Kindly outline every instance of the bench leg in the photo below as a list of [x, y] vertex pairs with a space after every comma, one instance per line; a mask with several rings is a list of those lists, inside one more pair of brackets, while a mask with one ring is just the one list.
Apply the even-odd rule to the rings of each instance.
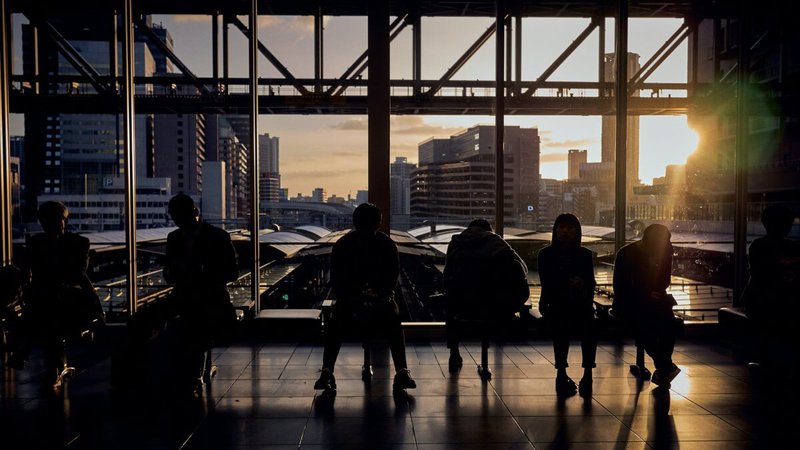
[[370, 345], [369, 341], [365, 340], [362, 344], [364, 352], [364, 362], [362, 368], [362, 381], [367, 382], [371, 382], [373, 375], [373, 371], [371, 363], [371, 356]]

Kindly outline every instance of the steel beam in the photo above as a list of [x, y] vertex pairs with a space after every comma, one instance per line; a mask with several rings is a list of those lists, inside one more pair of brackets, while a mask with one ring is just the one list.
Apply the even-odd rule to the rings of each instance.
[[[339, 82], [332, 85], [326, 92], [331, 93], [335, 96], [341, 95], [345, 92], [346, 88], [345, 84], [347, 80], [354, 80], [358, 78], [368, 66], [368, 55], [369, 51], [365, 50], [345, 71], [339, 79]], [[390, 33], [389, 41], [392, 42], [396, 36], [400, 34], [407, 24], [405, 15], [396, 18], [389, 27]]]
[[37, 28], [44, 29], [53, 40], [61, 53], [69, 63], [85, 77], [99, 93], [106, 93], [110, 92], [109, 86], [101, 81], [101, 76], [88, 61], [86, 61], [83, 57], [58, 31], [55, 27], [46, 20], [35, 17], [28, 16], [29, 21], [36, 24]]
[[0, 0], [0, 267], [12, 263], [12, 220], [13, 208], [11, 194], [11, 162], [9, 99], [10, 86], [9, 79], [9, 70], [11, 62], [11, 33], [10, 16], [6, 0]]
[[616, 44], [615, 59], [616, 65], [614, 94], [616, 102], [615, 171], [615, 252], [626, 244], [626, 210], [627, 158], [627, 117], [628, 95], [624, 95], [628, 90], [627, 58], [628, 48], [627, 42], [628, 38], [628, 0], [618, 0], [616, 23]]
[[208, 89], [197, 77], [157, 35], [153, 31], [141, 17], [137, 17], [135, 20], [135, 24], [139, 30], [141, 30], [146, 38], [163, 52], [168, 59], [173, 62], [184, 75], [186, 77], [195, 85], [202, 94], [207, 94], [209, 93]]
[[389, 7], [388, 2], [377, 1], [368, 3], [368, 61], [369, 67], [368, 94], [368, 199], [379, 208], [383, 215], [381, 230], [388, 234], [390, 222], [390, 155], [390, 70]]
[[324, 57], [323, 52], [324, 48], [323, 33], [323, 16], [320, 8], [314, 18], [314, 30], [315, 56], [314, 65], [315, 81], [314, 92], [319, 93], [322, 91], [321, 80], [324, 76], [323, 71], [323, 63]]
[[495, 106], [495, 209], [495, 232], [502, 237], [504, 232], [505, 180], [504, 173], [504, 127], [505, 105], [504, 54], [504, 41], [503, 28], [505, 24], [506, 9], [505, 0], [497, 0], [496, 4], [495, 31]]
[[522, 92], [518, 84], [522, 82], [522, 18], [518, 11], [515, 20], [515, 75], [514, 80], [516, 85], [514, 89], [513, 88], [514, 95], [518, 95]]
[[632, 95], [639, 87], [674, 51], [690, 34], [690, 28], [685, 21], [675, 32], [641, 68], [631, 79], [629, 84], [628, 95]]
[[740, 9], [738, 35], [738, 61], [736, 75], [736, 122], [734, 169], [734, 233], [733, 240], [734, 248], [733, 253], [734, 265], [733, 269], [734, 293], [734, 306], [740, 306], [743, 292], [748, 280], [747, 261], [748, 178], [749, 174], [748, 160], [749, 122], [748, 99], [750, 67], [748, 38], [749, 34], [749, 20], [747, 13], [746, 1], [740, 0], [738, 4]]
[[124, 149], [125, 179], [124, 183], [125, 199], [125, 239], [128, 256], [127, 288], [129, 313], [131, 317], [136, 313], [138, 297], [137, 274], [136, 221], [136, 182], [135, 119], [135, 110], [134, 97], [135, 91], [134, 78], [135, 66], [133, 20], [132, 0], [124, 0], [122, 29], [124, 71], [123, 82], [124, 89], [123, 94]]
[[251, 269], [251, 291], [257, 315], [261, 309], [260, 294], [260, 242], [259, 238], [260, 222], [260, 212], [259, 202], [260, 198], [259, 173], [258, 125], [259, 109], [258, 82], [258, 57], [259, 45], [257, 20], [258, 14], [258, 0], [251, 0], [251, 8], [249, 16], [249, 27], [252, 31], [249, 35], [249, 70], [250, 90], [249, 94], [250, 104], [249, 118], [250, 136], [250, 189], [251, 239], [253, 259]]
[[446, 81], [450, 80], [455, 73], [462, 68], [465, 63], [483, 46], [497, 29], [497, 24], [493, 24], [477, 38], [477, 39], [447, 71], [441, 78], [438, 83], [434, 84], [426, 93], [426, 95], [431, 96], [435, 95]]
[[[264, 55], [267, 59], [286, 79], [290, 83], [299, 91], [304, 94], [308, 94], [310, 92], [301, 84], [297, 83], [296, 78], [291, 73], [266, 46], [258, 40], [256, 40], [258, 50]], [[246, 38], [250, 39], [250, 30], [237, 17], [230, 18], [230, 23], [237, 27], [243, 34]]]
[[229, 21], [227, 15], [223, 15], [222, 34], [222, 66], [224, 83], [224, 92], [227, 94], [229, 91], [229, 87], [228, 82], [230, 77], [229, 76]]
[[211, 25], [212, 23], [212, 75], [214, 82], [214, 91], [219, 91], [219, 15], [216, 11], [212, 16]]
[[422, 79], [422, 40], [421, 17], [417, 3], [416, 8], [411, 17], [412, 23], [412, 79], [414, 80], [413, 93], [416, 96], [421, 93], [421, 87], [420, 83]]
[[597, 25], [597, 18], [592, 18], [589, 24], [579, 35], [556, 59], [537, 79], [535, 85], [527, 90], [523, 95], [528, 96], [532, 96], [538, 88], [538, 86], [549, 78], [558, 68], [585, 40], [592, 32]]

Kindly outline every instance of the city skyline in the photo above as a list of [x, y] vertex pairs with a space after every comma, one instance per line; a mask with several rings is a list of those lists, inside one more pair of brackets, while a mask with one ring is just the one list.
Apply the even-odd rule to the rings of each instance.
[[[282, 136], [282, 184], [292, 192], [309, 192], [322, 183], [330, 193], [345, 197], [367, 187], [367, 149], [366, 116], [260, 116], [258, 133]], [[566, 179], [566, 155], [570, 148], [588, 149], [590, 161], [600, 161], [600, 116], [507, 116], [506, 124], [538, 128], [542, 137], [541, 177]], [[646, 183], [663, 174], [665, 165], [683, 163], [696, 144], [685, 116], [648, 116], [641, 119], [641, 180]], [[493, 23], [487, 18], [424, 18], [423, 23], [423, 79], [439, 78], [473, 39]], [[311, 17], [299, 16], [287, 17], [259, 16], [259, 36], [297, 77], [313, 77], [313, 21]], [[523, 19], [523, 49], [527, 52], [522, 69], [524, 80], [534, 79], [588, 24], [588, 19]], [[403, 156], [415, 164], [417, 144], [431, 137], [446, 138], [472, 126], [495, 123], [492, 116], [392, 116], [391, 157]], [[325, 77], [338, 77], [366, 46], [366, 17], [325, 17]], [[211, 41], [210, 16], [153, 16], [153, 22], [163, 24], [173, 36], [176, 54], [199, 76], [211, 76], [210, 50], [197, 51], [197, 42]], [[630, 19], [629, 51], [638, 53], [645, 61], [682, 22], [676, 19]], [[597, 30], [550, 77], [555, 80], [584, 81], [596, 78]], [[455, 79], [493, 79], [493, 45], [487, 42], [456, 75]], [[392, 42], [391, 73], [394, 78], [411, 78], [411, 33], [406, 29]], [[686, 46], [684, 42], [649, 79], [653, 81], [686, 81]], [[239, 32], [230, 34], [231, 76], [247, 76], [246, 41]], [[259, 61], [259, 76], [278, 76], [278, 72], [262, 57]], [[606, 49], [613, 49], [613, 20], [607, 20]], [[21, 117], [15, 114], [11, 121], [16, 134], [21, 134]], [[16, 16], [15, 27], [26, 20]]]

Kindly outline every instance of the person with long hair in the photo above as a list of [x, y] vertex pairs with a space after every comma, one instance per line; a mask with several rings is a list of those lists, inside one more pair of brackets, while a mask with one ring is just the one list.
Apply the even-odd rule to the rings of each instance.
[[[566, 213], [558, 216], [554, 222], [551, 243], [539, 252], [538, 261], [538, 268], [542, 290], [539, 306], [539, 310], [552, 333], [556, 371], [556, 393], [563, 397], [574, 395], [578, 391], [582, 397], [591, 396], [593, 383], [592, 370], [595, 366], [597, 343], [596, 333], [594, 327], [594, 307], [593, 300], [595, 284], [592, 252], [581, 245], [581, 225], [579, 219], [571, 214]], [[570, 338], [578, 335], [581, 340], [583, 376], [578, 387], [567, 373]]]

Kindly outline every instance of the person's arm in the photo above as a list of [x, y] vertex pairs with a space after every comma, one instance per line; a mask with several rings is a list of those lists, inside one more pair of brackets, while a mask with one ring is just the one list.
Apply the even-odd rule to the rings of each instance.
[[537, 263], [541, 287], [541, 292], [539, 302], [539, 311], [544, 316], [549, 312], [550, 306], [550, 289], [552, 289], [551, 271], [549, 262], [548, 251], [548, 247], [546, 247], [540, 251], [537, 257]]
[[584, 247], [583, 250], [584, 258], [582, 262], [582, 277], [584, 285], [587, 291], [587, 295], [590, 301], [593, 301], [595, 288], [597, 284], [594, 273], [594, 264], [592, 252]]
[[231, 240], [230, 235], [226, 232], [224, 232], [222, 241], [221, 252], [222, 270], [224, 278], [223, 282], [232, 282], [238, 280], [239, 272], [236, 252]]
[[174, 235], [170, 233], [167, 238], [167, 242], [165, 256], [165, 263], [163, 269], [163, 277], [167, 283], [174, 284], [177, 282], [177, 260], [176, 262], [177, 243]]

